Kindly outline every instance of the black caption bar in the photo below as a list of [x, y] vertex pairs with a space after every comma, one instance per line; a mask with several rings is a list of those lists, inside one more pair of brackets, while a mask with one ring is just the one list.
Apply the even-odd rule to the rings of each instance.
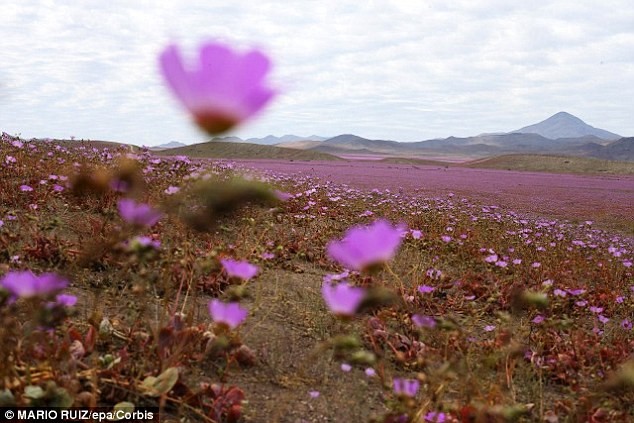
[[155, 407], [145, 408], [137, 408], [133, 410], [114, 409], [110, 407], [80, 408], [24, 407], [0, 407], [0, 422], [36, 422], [40, 421], [45, 422], [159, 422], [159, 409]]

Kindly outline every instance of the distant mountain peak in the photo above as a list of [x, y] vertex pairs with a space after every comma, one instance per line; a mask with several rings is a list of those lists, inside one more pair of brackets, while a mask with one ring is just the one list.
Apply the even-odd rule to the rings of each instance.
[[565, 111], [561, 111], [538, 123], [524, 127], [510, 133], [530, 133], [537, 134], [550, 139], [571, 138], [575, 138], [587, 136], [594, 136], [606, 140], [615, 140], [622, 137], [616, 134], [587, 124], [579, 118]]

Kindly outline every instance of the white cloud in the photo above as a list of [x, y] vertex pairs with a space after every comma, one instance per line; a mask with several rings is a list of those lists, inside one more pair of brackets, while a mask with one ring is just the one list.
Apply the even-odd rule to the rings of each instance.
[[275, 63], [272, 81], [283, 91], [275, 103], [258, 118], [240, 128], [236, 135], [245, 137], [287, 133], [332, 135], [353, 133], [372, 138], [414, 140], [453, 135], [462, 136], [513, 129], [541, 120], [560, 110], [567, 110], [592, 124], [625, 135], [633, 135], [634, 95], [634, 12], [628, 0], [584, 1], [559, 0], [518, 3], [504, 0], [416, 1], [399, 0], [366, 2], [327, 0], [295, 2], [254, 0], [235, 2], [201, 0], [180, 2], [164, 1], [87, 1], [76, 4], [57, 1], [15, 0], [3, 6], [3, 24], [0, 28], [2, 63], [0, 67], [0, 129], [25, 136], [75, 136], [96, 139], [110, 139], [151, 145], [173, 140], [192, 142], [205, 138], [190, 126], [188, 117], [163, 86], [156, 64], [156, 56], [168, 42], [179, 42], [193, 53], [198, 43], [209, 38], [221, 39], [245, 49], [258, 46], [271, 55]]

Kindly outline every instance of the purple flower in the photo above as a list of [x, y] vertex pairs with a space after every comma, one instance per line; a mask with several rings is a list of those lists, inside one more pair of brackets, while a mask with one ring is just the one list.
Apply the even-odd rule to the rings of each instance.
[[533, 320], [532, 318], [532, 322], [536, 324], [540, 324], [545, 320], [544, 316], [540, 315], [537, 315]]
[[593, 313], [594, 313], [598, 314], [602, 312], [603, 312], [604, 309], [602, 307], [592, 306], [588, 309]]
[[130, 241], [130, 245], [134, 247], [143, 247], [147, 248], [156, 249], [156, 250], [160, 249], [161, 244], [159, 240], [154, 240], [147, 236], [137, 236]]
[[248, 313], [246, 309], [242, 308], [239, 303], [235, 302], [229, 303], [224, 303], [217, 299], [213, 299], [208, 303], [208, 307], [211, 318], [217, 323], [223, 324], [227, 326], [231, 329], [234, 329], [244, 321]]
[[162, 213], [152, 208], [147, 204], [137, 203], [132, 199], [121, 199], [118, 203], [118, 210], [124, 220], [134, 225], [145, 226], [152, 226], [162, 217]]
[[160, 56], [160, 66], [165, 80], [176, 96], [192, 114], [197, 125], [213, 136], [226, 131], [255, 114], [276, 94], [262, 83], [270, 68], [270, 61], [264, 54], [256, 50], [241, 54], [220, 43], [210, 42], [201, 46], [197, 63], [187, 68], [183, 62], [179, 48], [175, 45], [168, 46]]
[[365, 290], [362, 288], [349, 286], [345, 281], [336, 285], [331, 285], [325, 282], [322, 286], [322, 295], [328, 307], [333, 314], [344, 316], [353, 316], [365, 296]]
[[435, 289], [434, 287], [427, 285], [420, 285], [418, 288], [418, 290], [421, 294], [432, 293]]
[[488, 263], [493, 263], [497, 261], [498, 261], [498, 255], [496, 254], [491, 254], [485, 258], [485, 261]]
[[412, 321], [416, 326], [421, 327], [432, 329], [436, 326], [437, 322], [436, 321], [433, 317], [424, 315], [414, 314], [411, 318]]
[[554, 295], [556, 296], [565, 297], [567, 296], [566, 292], [560, 289], [555, 289], [553, 292]]
[[394, 227], [386, 220], [377, 220], [373, 224], [366, 226], [359, 226], [349, 229], [342, 240], [332, 241], [327, 245], [328, 256], [345, 267], [354, 270], [362, 270], [374, 265], [391, 260], [394, 256], [402, 240], [401, 236], [402, 228]]
[[631, 330], [633, 326], [632, 322], [628, 319], [627, 318], [623, 320], [622, 320], [620, 324], [621, 327], [626, 330]]
[[423, 234], [422, 231], [418, 230], [412, 230], [411, 233], [413, 239], [419, 239], [421, 238]]
[[437, 423], [443, 423], [446, 421], [446, 417], [445, 413], [441, 412], [439, 412], [431, 411], [426, 414], [424, 418], [426, 422]]
[[164, 190], [165, 193], [169, 195], [175, 194], [176, 193], [180, 191], [180, 188], [175, 186], [170, 186]]
[[418, 391], [420, 384], [418, 380], [414, 379], [394, 378], [393, 381], [393, 390], [396, 395], [400, 395], [410, 397], [415, 397]]
[[38, 276], [34, 275], [31, 271], [14, 271], [6, 274], [0, 281], [0, 285], [15, 297], [22, 298], [29, 298], [41, 295], [47, 295], [65, 288], [68, 284], [67, 280], [53, 273], [45, 273]]
[[66, 307], [70, 307], [74, 306], [77, 302], [77, 297], [73, 295], [65, 294], [60, 294], [56, 296], [56, 303], [62, 306]]
[[311, 390], [313, 391], [309, 391], [309, 396], [314, 399], [319, 397], [320, 396], [320, 392], [315, 390]]
[[244, 280], [248, 280], [252, 278], [257, 274], [259, 270], [258, 266], [251, 264], [246, 261], [238, 261], [230, 259], [220, 259], [221, 263], [224, 269], [227, 273], [229, 277], [233, 277], [238, 278]]
[[346, 363], [342, 363], [340, 367], [343, 372], [350, 372], [352, 368], [352, 366], [350, 364]]
[[27, 185], [21, 185], [20, 188], [21, 191], [25, 192], [29, 192], [33, 191], [33, 188], [31, 186]]
[[370, 368], [366, 368], [364, 372], [367, 377], [372, 377], [376, 376], [376, 371], [372, 368], [368, 367]]
[[496, 326], [494, 325], [488, 325], [484, 327], [484, 330], [488, 332], [494, 331], [496, 328]]

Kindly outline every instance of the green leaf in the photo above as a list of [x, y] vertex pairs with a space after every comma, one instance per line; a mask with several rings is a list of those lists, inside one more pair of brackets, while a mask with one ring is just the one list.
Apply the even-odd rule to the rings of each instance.
[[175, 385], [179, 377], [178, 369], [174, 367], [171, 367], [167, 369], [157, 377], [149, 376], [145, 379], [141, 385], [141, 389], [145, 391], [145, 393], [151, 396], [159, 396], [168, 393]]

